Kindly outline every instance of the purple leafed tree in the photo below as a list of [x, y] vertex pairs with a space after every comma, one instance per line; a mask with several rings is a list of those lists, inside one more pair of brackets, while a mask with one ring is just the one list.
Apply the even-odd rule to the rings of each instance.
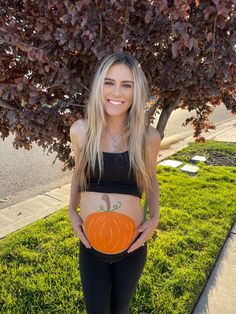
[[194, 113], [193, 117], [185, 121], [193, 125], [195, 138], [201, 139], [201, 133], [215, 127], [209, 123], [208, 116], [221, 102], [232, 112], [236, 112], [236, 0], [223, 1], [219, 0], [192, 1], [188, 0], [109, 0], [83, 0], [79, 1], [65, 0], [60, 1], [54, 0], [6, 0], [0, 2], [0, 135], [4, 140], [10, 133], [14, 134], [13, 147], [31, 149], [33, 141], [50, 152], [57, 151], [57, 156], [64, 164], [64, 168], [72, 169], [73, 163], [69, 138], [69, 128], [73, 121], [82, 116], [90, 88], [91, 78], [98, 62], [105, 56], [115, 51], [128, 51], [137, 58], [147, 76], [152, 94], [158, 98], [157, 102], [146, 111], [150, 121], [157, 108], [162, 110], [156, 127], [163, 138], [166, 124], [172, 112], [177, 108], [183, 108]]

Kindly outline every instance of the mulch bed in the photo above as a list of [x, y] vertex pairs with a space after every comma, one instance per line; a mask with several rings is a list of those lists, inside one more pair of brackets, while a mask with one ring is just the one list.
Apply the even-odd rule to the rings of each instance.
[[236, 157], [224, 155], [219, 153], [220, 152], [214, 152], [214, 151], [210, 153], [210, 157], [207, 159], [206, 164], [216, 166], [236, 166]]

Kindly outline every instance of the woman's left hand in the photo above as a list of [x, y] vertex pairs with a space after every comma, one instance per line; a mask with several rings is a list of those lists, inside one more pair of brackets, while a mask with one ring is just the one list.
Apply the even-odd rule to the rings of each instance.
[[157, 218], [151, 218], [151, 219], [144, 221], [138, 228], [138, 230], [141, 234], [133, 244], [129, 247], [128, 252], [129, 253], [144, 245], [146, 241], [147, 241], [152, 238], [152, 236], [159, 223], [159, 219]]

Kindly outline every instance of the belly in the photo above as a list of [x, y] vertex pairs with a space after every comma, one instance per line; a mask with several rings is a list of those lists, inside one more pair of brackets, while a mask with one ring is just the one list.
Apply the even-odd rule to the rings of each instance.
[[116, 254], [126, 250], [137, 237], [139, 233], [137, 227], [143, 222], [143, 212], [141, 207], [139, 198], [132, 196], [108, 193], [84, 192], [81, 195], [81, 199], [80, 214], [83, 220], [83, 230], [91, 245], [96, 250], [106, 254]]

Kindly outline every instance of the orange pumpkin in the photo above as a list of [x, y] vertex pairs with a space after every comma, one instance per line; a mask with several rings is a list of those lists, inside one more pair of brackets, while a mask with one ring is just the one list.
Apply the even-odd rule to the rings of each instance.
[[128, 216], [124, 214], [110, 211], [104, 212], [96, 212], [89, 215], [87, 217], [84, 224], [85, 229], [85, 233], [90, 242], [92, 247], [97, 250], [103, 253], [110, 254], [115, 254], [123, 251], [127, 249], [131, 243], [134, 238], [137, 229], [135, 224], [133, 220]]

